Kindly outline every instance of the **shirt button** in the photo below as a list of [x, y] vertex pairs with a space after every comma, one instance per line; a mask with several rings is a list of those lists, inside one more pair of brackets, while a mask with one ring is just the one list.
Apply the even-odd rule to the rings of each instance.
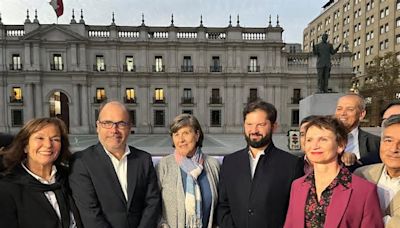
[[252, 209], [248, 209], [248, 213], [249, 215], [253, 215], [254, 213]]

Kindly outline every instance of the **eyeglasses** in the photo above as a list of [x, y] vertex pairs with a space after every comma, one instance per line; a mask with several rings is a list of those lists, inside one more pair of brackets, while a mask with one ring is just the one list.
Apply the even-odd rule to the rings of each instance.
[[122, 121], [117, 122], [109, 121], [97, 121], [97, 123], [101, 125], [101, 127], [105, 128], [106, 129], [110, 129], [114, 127], [115, 126], [119, 129], [125, 129], [129, 127], [130, 127], [130, 123]]

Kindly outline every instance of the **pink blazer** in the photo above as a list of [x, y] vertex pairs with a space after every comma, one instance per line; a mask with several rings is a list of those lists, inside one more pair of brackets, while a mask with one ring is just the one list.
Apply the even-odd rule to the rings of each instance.
[[[376, 187], [377, 186], [357, 176], [352, 175], [352, 181], [348, 190], [340, 184], [334, 189], [330, 203], [327, 209], [324, 228], [351, 228], [355, 227], [378, 228], [384, 227]], [[304, 227], [305, 221], [305, 205], [309, 190], [311, 186], [308, 183], [304, 182], [306, 176], [303, 176], [292, 183], [289, 206], [284, 227], [287, 228]]]

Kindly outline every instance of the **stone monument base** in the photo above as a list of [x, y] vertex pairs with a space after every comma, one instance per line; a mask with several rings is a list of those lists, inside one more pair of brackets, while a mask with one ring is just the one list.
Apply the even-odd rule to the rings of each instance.
[[342, 93], [318, 93], [311, 95], [301, 100], [299, 106], [299, 117], [300, 123], [303, 118], [304, 118], [310, 115], [332, 115], [335, 113], [336, 105], [338, 98], [344, 95], [346, 95]]

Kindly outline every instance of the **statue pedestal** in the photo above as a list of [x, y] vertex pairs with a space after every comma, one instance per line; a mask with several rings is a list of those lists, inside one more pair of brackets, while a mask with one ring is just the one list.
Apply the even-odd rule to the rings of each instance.
[[344, 95], [343, 93], [316, 93], [305, 98], [300, 101], [299, 108], [300, 108], [299, 113], [300, 123], [303, 118], [304, 118], [310, 115], [332, 115], [335, 113], [336, 105], [338, 98]]

